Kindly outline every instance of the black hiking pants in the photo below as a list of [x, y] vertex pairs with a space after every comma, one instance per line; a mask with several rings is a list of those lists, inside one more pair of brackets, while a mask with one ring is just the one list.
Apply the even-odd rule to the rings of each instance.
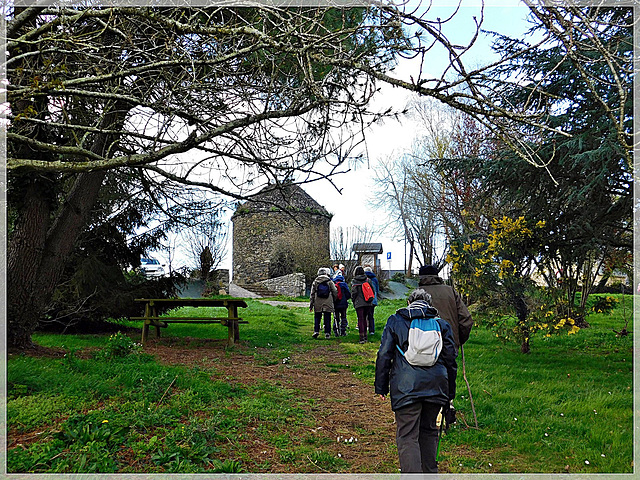
[[331, 322], [332, 312], [314, 312], [314, 332], [320, 332], [320, 328], [321, 320], [324, 320], [324, 334], [331, 334]]
[[335, 309], [336, 326], [339, 330], [338, 335], [342, 336], [346, 335], [346, 331], [348, 324], [346, 312], [347, 312], [347, 308], [342, 309]]

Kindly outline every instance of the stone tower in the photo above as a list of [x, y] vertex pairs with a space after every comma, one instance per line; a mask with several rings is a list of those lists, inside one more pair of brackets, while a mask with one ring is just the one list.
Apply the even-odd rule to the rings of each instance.
[[269, 185], [262, 190], [251, 200], [240, 205], [232, 217], [233, 227], [233, 282], [240, 285], [248, 285], [277, 276], [302, 271], [309, 280], [321, 265], [329, 267], [330, 249], [330, 225], [331, 215], [299, 186], [290, 184], [277, 186]]

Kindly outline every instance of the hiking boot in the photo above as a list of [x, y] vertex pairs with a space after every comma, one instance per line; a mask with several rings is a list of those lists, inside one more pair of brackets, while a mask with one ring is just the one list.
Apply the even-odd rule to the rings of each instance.
[[319, 332], [314, 332], [312, 336], [315, 339], [317, 339], [319, 335]]
[[325, 334], [325, 339], [330, 339], [331, 337], [330, 333], [326, 333], [328, 334]]

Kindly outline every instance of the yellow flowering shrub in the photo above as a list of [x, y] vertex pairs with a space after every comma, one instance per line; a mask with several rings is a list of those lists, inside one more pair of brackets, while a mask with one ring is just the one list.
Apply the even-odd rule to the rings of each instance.
[[529, 351], [529, 340], [534, 334], [541, 333], [546, 336], [562, 333], [575, 334], [579, 329], [572, 318], [561, 312], [561, 308], [556, 307], [553, 298], [542, 300], [545, 296], [534, 284], [531, 278], [534, 258], [541, 250], [544, 240], [545, 221], [531, 222], [522, 216], [515, 218], [504, 216], [492, 220], [489, 232], [456, 239], [452, 242], [446, 260], [450, 263], [457, 287], [461, 293], [468, 295], [479, 304], [479, 310], [487, 313], [485, 322], [503, 341], [520, 341], [522, 352]]
[[597, 313], [603, 313], [607, 314], [610, 313], [618, 302], [614, 297], [608, 296], [596, 296], [593, 304], [591, 308], [592, 312]]

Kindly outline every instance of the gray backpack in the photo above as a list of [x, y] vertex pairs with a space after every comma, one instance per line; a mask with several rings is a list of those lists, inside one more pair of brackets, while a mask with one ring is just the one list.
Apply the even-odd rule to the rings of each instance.
[[412, 320], [408, 337], [408, 347], [405, 353], [399, 346], [397, 348], [411, 365], [418, 366], [431, 366], [436, 363], [442, 348], [442, 335], [440, 325], [435, 318], [420, 318]]

